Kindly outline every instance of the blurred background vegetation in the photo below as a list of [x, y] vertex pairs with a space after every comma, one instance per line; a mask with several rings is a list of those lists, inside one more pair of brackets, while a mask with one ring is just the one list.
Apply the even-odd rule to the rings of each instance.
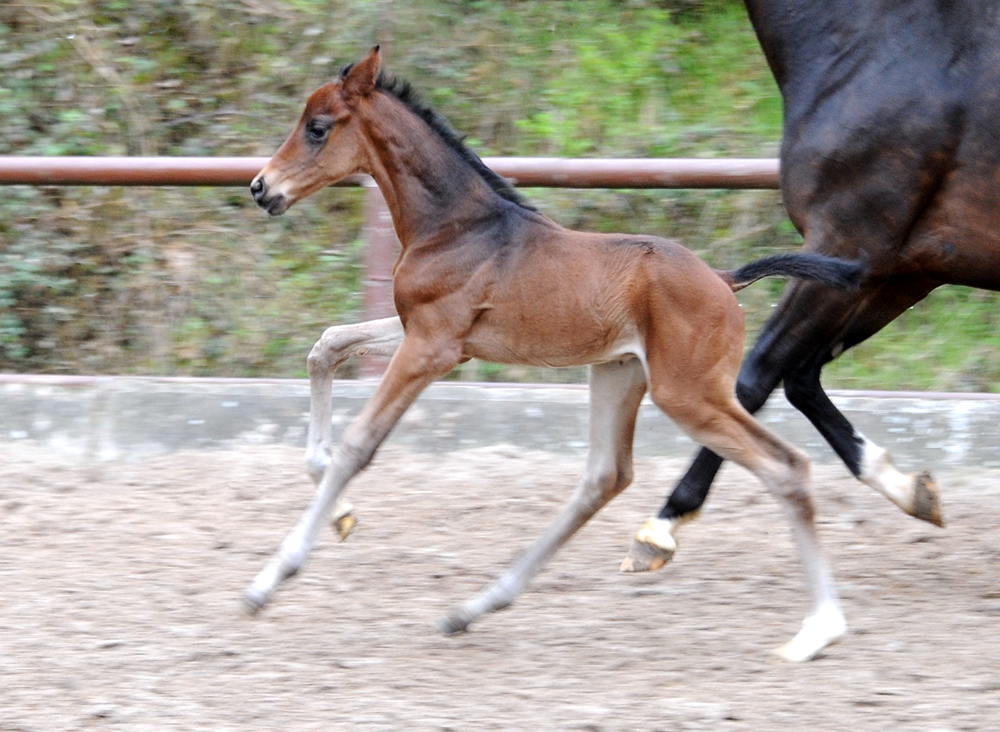
[[[752, 157], [777, 155], [782, 105], [741, 4], [735, 0], [412, 0], [38, 0], [28, 3], [9, 0], [0, 5], [0, 155], [270, 155], [291, 128], [308, 93], [378, 41], [384, 44], [389, 69], [411, 81], [481, 155]], [[203, 189], [10, 186], [0, 198], [0, 372], [303, 376], [306, 352], [325, 326], [362, 319], [364, 191], [329, 188], [276, 220], [265, 217], [243, 189]], [[654, 233], [677, 238], [715, 266], [729, 266], [801, 243], [773, 191], [525, 191], [538, 207], [564, 225], [582, 229]], [[848, 353], [825, 372], [826, 385], [859, 388], [993, 390], [1000, 387], [1000, 314], [994, 294], [944, 287], [868, 343]], [[751, 339], [780, 292], [783, 283], [769, 280], [742, 293]], [[455, 377], [578, 380], [581, 371], [550, 373], [480, 365]]]

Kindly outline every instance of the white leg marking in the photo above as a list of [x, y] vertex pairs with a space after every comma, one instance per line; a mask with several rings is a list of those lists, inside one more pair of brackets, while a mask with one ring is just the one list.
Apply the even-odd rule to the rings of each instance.
[[331, 405], [332, 383], [337, 367], [351, 357], [367, 354], [392, 356], [402, 341], [404, 333], [399, 317], [392, 317], [366, 322], [328, 328], [312, 348], [307, 361], [310, 378], [310, 420], [307, 440], [306, 463], [307, 470], [315, 483], [319, 483], [330, 461], [329, 452], [332, 444]]
[[446, 633], [462, 632], [472, 622], [484, 614], [508, 606], [563, 544], [603, 506], [631, 482], [631, 452], [636, 413], [646, 389], [645, 372], [637, 359], [629, 359], [622, 363], [614, 362], [591, 367], [590, 441], [586, 469], [574, 494], [556, 518], [526, 551], [507, 569], [478, 595], [452, 610], [435, 624], [439, 630]]
[[650, 517], [635, 536], [636, 541], [663, 549], [673, 553], [677, 548], [677, 542], [672, 533], [682, 522], [676, 519], [661, 519], [657, 517]]
[[829, 602], [820, 606], [803, 621], [802, 628], [793, 639], [775, 651], [779, 656], [788, 661], [799, 662], [809, 660], [815, 657], [817, 653], [844, 635], [848, 629], [842, 612], [836, 602]]
[[[428, 383], [452, 367], [452, 362], [424, 360], [418, 357], [435, 350], [423, 341], [404, 342], [393, 335], [401, 331], [398, 319], [391, 318], [361, 325], [389, 335], [389, 343], [399, 345], [398, 358], [394, 358], [371, 400], [345, 432], [340, 446], [326, 458], [325, 453], [331, 440], [330, 411], [331, 380], [334, 366], [323, 356], [344, 351], [327, 348], [322, 340], [315, 346], [308, 362], [311, 382], [310, 453], [307, 464], [315, 479], [313, 468], [324, 465], [313, 501], [275, 554], [253, 581], [245, 596], [247, 609], [255, 611], [264, 605], [283, 580], [295, 574], [303, 565], [322, 528], [339, 502], [340, 495], [346, 485], [371, 459], [377, 448], [401, 416]], [[343, 329], [329, 329], [323, 336], [339, 332]], [[362, 341], [371, 343], [371, 335], [365, 335]], [[337, 526], [342, 536], [346, 535], [343, 526]], [[315, 461], [317, 455], [326, 460]]]
[[635, 536], [628, 553], [620, 565], [620, 571], [628, 573], [647, 571], [656, 571], [670, 561], [678, 546], [674, 535], [680, 526], [696, 518], [698, 511], [686, 515], [669, 519], [662, 519], [655, 516], [648, 519]]
[[814, 507], [809, 488], [809, 462], [805, 454], [771, 434], [748, 415], [739, 410], [736, 421], [753, 440], [746, 450], [731, 446], [724, 434], [709, 434], [699, 441], [725, 458], [741, 464], [755, 474], [779, 500], [789, 518], [812, 600], [812, 609], [796, 637], [776, 651], [782, 658], [795, 661], [808, 660], [846, 632], [846, 622], [840, 608], [830, 571], [821, 552], [814, 521]]
[[914, 514], [913, 476], [902, 473], [895, 467], [887, 451], [860, 434], [858, 435], [864, 440], [862, 451], [859, 480], [883, 495], [908, 514]]
[[[785, 504], [791, 518], [793, 533], [798, 546], [804, 570], [813, 600], [813, 610], [805, 619], [799, 633], [789, 642], [776, 651], [778, 655], [790, 661], [804, 661], [813, 658], [819, 651], [845, 634], [847, 629], [846, 621], [840, 607], [830, 570], [821, 552], [814, 523], [811, 518], [811, 506], [808, 512], [810, 517], [805, 519], [796, 505]], [[806, 489], [805, 497], [811, 504], [811, 498]]]
[[246, 592], [245, 601], [247, 607], [252, 613], [264, 606], [282, 581], [296, 574], [302, 567], [322, 528], [329, 516], [347, 482], [359, 471], [363, 462], [354, 451], [341, 447], [332, 458], [318, 487], [313, 501], [278, 550], [255, 578]]

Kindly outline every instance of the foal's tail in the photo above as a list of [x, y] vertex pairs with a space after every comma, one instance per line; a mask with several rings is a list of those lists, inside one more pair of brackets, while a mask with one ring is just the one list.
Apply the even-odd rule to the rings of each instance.
[[856, 288], [868, 269], [862, 260], [844, 260], [811, 253], [782, 253], [756, 260], [734, 270], [728, 271], [715, 270], [717, 274], [736, 292], [764, 277], [771, 276], [784, 276], [817, 281], [842, 290]]

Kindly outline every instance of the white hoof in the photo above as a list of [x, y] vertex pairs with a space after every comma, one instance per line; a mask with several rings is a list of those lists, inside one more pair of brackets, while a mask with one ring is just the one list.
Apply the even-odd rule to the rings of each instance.
[[776, 650], [776, 654], [785, 660], [795, 662], [807, 661], [815, 657], [820, 651], [840, 638], [845, 634], [847, 629], [846, 622], [842, 613], [836, 605], [830, 604], [823, 607], [815, 613], [804, 620], [802, 628], [796, 636], [790, 641]]

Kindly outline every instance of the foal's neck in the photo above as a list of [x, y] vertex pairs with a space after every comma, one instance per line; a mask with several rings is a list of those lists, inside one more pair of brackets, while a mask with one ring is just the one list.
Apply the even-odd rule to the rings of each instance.
[[443, 229], [490, 215], [498, 201], [498, 197], [483, 178], [425, 122], [393, 96], [378, 92], [372, 98], [364, 123], [370, 174], [376, 181], [390, 210], [398, 237], [404, 249], [423, 240], [433, 239]]

